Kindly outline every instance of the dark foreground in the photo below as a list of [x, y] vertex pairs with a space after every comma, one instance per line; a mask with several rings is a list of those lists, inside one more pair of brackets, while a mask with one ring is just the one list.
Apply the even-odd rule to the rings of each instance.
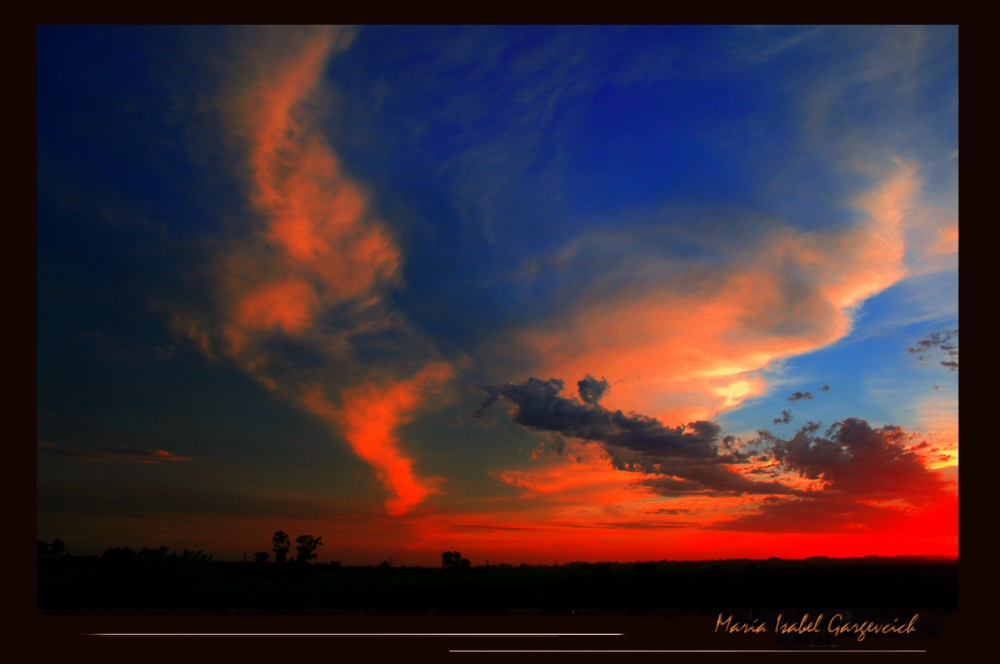
[[894, 558], [628, 563], [574, 563], [558, 566], [496, 566], [459, 569], [364, 567], [345, 567], [323, 564], [267, 564], [215, 561], [175, 556], [140, 556], [126, 562], [90, 557], [66, 556], [60, 559], [38, 559], [38, 607], [51, 610], [126, 609], [220, 609], [372, 611], [395, 613], [546, 613], [639, 613], [719, 607], [753, 607], [766, 608], [832, 606], [896, 609], [906, 607], [952, 609], [958, 606], [958, 561]]

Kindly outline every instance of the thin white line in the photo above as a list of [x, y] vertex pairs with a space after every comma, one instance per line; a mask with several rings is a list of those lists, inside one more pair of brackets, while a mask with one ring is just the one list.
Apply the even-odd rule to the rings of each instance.
[[143, 637], [187, 637], [194, 636], [239, 637], [278, 636], [295, 637], [432, 637], [538, 637], [583, 636], [622, 636], [624, 633], [93, 633], [92, 636]]
[[691, 649], [623, 649], [615, 650], [611, 649], [595, 650], [559, 650], [555, 649], [537, 650], [461, 650], [453, 649], [448, 652], [455, 653], [776, 653], [791, 652], [795, 653], [812, 652], [838, 652], [893, 653], [923, 653], [927, 650], [912, 649], [908, 650], [870, 650], [826, 648], [805, 648], [801, 649], [775, 650], [757, 649], [737, 650], [727, 649], [723, 650]]

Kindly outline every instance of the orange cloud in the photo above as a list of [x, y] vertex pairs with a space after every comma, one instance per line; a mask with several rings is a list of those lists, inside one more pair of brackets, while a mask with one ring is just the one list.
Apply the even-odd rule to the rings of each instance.
[[950, 254], [958, 252], [958, 236], [959, 232], [957, 220], [942, 228], [938, 228], [939, 237], [937, 242], [929, 249], [929, 253], [936, 254]]
[[317, 307], [317, 299], [315, 293], [305, 281], [293, 280], [282, 283], [267, 284], [243, 296], [237, 308], [237, 323], [242, 327], [248, 329], [258, 329], [281, 328], [285, 333], [295, 334], [301, 332], [308, 323]]
[[902, 163], [890, 177], [854, 202], [865, 218], [852, 228], [808, 233], [785, 229], [770, 233], [761, 246], [749, 247], [721, 273], [699, 268], [660, 278], [655, 284], [625, 287], [606, 295], [571, 304], [560, 316], [520, 331], [515, 336], [538, 357], [531, 375], [574, 381], [588, 374], [606, 376], [613, 387], [604, 402], [608, 408], [647, 413], [669, 423], [711, 418], [714, 414], [766, 389], [762, 382], [747, 375], [779, 359], [815, 350], [838, 340], [850, 331], [853, 307], [907, 275], [902, 227], [917, 186], [915, 168]]
[[919, 433], [914, 440], [928, 467], [937, 470], [958, 466], [959, 460], [959, 437], [958, 406], [954, 399], [941, 397], [926, 399], [916, 404], [918, 429]]
[[[385, 294], [399, 283], [401, 253], [387, 226], [373, 216], [361, 186], [345, 174], [339, 159], [326, 141], [315, 113], [324, 94], [323, 69], [332, 52], [345, 43], [344, 32], [335, 28], [279, 28], [243, 34], [226, 58], [227, 66], [216, 103], [231, 138], [243, 153], [243, 169], [253, 214], [212, 267], [217, 289], [215, 308], [209, 313], [173, 312], [174, 328], [196, 341], [210, 359], [225, 355], [270, 390], [298, 402], [337, 426], [357, 455], [373, 466], [380, 480], [393, 495], [386, 505], [393, 515], [403, 514], [435, 490], [433, 481], [416, 476], [412, 460], [401, 452], [396, 429], [410, 418], [426, 397], [452, 375], [450, 366], [432, 359], [437, 354], [409, 330], [401, 315], [380, 304]], [[352, 342], [362, 334], [390, 330], [407, 350], [406, 363], [424, 363], [427, 367], [407, 380], [375, 379], [371, 375], [396, 376], [409, 370], [404, 366], [365, 366], [352, 358]], [[284, 355], [281, 344], [271, 342], [285, 335], [311, 351], [308, 365]], [[331, 402], [316, 385], [338, 394]]]
[[343, 174], [338, 159], [324, 139], [309, 111], [309, 101], [321, 86], [322, 69], [336, 41], [337, 31], [323, 30], [302, 41], [285, 60], [263, 70], [236, 94], [234, 130], [243, 133], [249, 147], [248, 158], [252, 183], [250, 200], [265, 221], [265, 226], [226, 263], [228, 298], [236, 303], [231, 312], [231, 338], [246, 338], [251, 332], [277, 329], [296, 336], [312, 325], [321, 308], [351, 301], [371, 302], [397, 278], [401, 254], [384, 226], [368, 214], [366, 201], [357, 184]]
[[400, 449], [396, 431], [399, 426], [411, 420], [413, 411], [419, 406], [428, 392], [433, 390], [453, 375], [452, 367], [443, 363], [432, 363], [413, 377], [400, 381], [372, 382], [342, 392], [340, 408], [335, 407], [326, 400], [319, 388], [312, 388], [301, 399], [308, 409], [340, 427], [355, 453], [374, 468], [379, 479], [393, 495], [385, 504], [390, 515], [399, 516], [408, 512], [428, 495], [437, 491], [435, 481], [417, 476], [413, 468], [413, 462]]

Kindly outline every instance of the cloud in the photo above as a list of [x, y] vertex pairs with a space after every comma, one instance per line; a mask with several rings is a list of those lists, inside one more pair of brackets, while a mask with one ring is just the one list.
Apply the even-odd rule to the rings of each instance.
[[401, 254], [387, 226], [370, 213], [366, 196], [357, 182], [344, 175], [341, 162], [323, 138], [315, 105], [317, 96], [325, 93], [322, 78], [324, 64], [344, 35], [340, 29], [268, 31], [280, 44], [271, 58], [249, 59], [249, 67], [227, 86], [218, 101], [228, 130], [239, 140], [245, 160], [249, 201], [260, 222], [253, 233], [234, 243], [219, 266], [218, 282], [221, 286], [222, 342], [226, 353], [253, 365], [253, 347], [275, 332], [298, 337], [317, 323], [317, 316], [332, 309], [347, 309], [340, 322], [354, 328], [358, 314], [372, 307], [386, 291], [398, 283]]
[[717, 439], [721, 429], [714, 422], [698, 421], [673, 428], [667, 427], [657, 419], [633, 413], [626, 415], [621, 410], [611, 411], [595, 403], [586, 403], [560, 396], [565, 383], [559, 379], [542, 380], [530, 377], [525, 383], [479, 386], [488, 396], [472, 417], [481, 418], [488, 414], [496, 402], [502, 399], [516, 406], [511, 418], [516, 424], [540, 432], [556, 432], [567, 437], [602, 443], [614, 469], [658, 476], [641, 480], [639, 484], [663, 495], [712, 492], [729, 495], [749, 493], [795, 493], [792, 489], [777, 483], [758, 483], [730, 470], [725, 464], [746, 462], [746, 455], [734, 450], [722, 455], [718, 453]]
[[[717, 501], [725, 497], [744, 502], [726, 506], [719, 518], [699, 521], [708, 530], [759, 532], [889, 532], [918, 527], [921, 518], [931, 519], [928, 527], [949, 534], [955, 511], [954, 486], [927, 465], [946, 462], [931, 448], [934, 458], [921, 455], [927, 446], [912, 443], [913, 435], [896, 426], [871, 427], [866, 421], [850, 417], [820, 434], [820, 422], [808, 422], [787, 440], [761, 430], [759, 437], [744, 443], [729, 435], [719, 441], [720, 431], [716, 424], [702, 421], [674, 428], [666, 427], [658, 420], [634, 413], [628, 415], [562, 396], [563, 380], [531, 378], [523, 383], [481, 386], [487, 397], [472, 417], [484, 417], [500, 399], [513, 405], [512, 422], [529, 429], [600, 444], [612, 468], [589, 464], [586, 472], [570, 473], [571, 465], [557, 465], [542, 473], [507, 472], [496, 475], [506, 483], [546, 495], [558, 495], [575, 487], [614, 485], [615, 471], [627, 471], [639, 475], [632, 485], [663, 498], [685, 501], [702, 497]], [[770, 481], [753, 481], [754, 475], [770, 475]], [[663, 509], [691, 509], [683, 501], [679, 507]]]
[[846, 493], [856, 497], [886, 500], [902, 498], [920, 506], [941, 495], [944, 485], [937, 475], [922, 464], [918, 455], [907, 448], [908, 435], [899, 427], [889, 426], [874, 429], [864, 420], [850, 418], [835, 426], [827, 438], [811, 436], [804, 429], [788, 440], [776, 439], [773, 446], [774, 456], [785, 468], [809, 479], [821, 479], [828, 484], [825, 491]]
[[[568, 303], [542, 320], [509, 333], [504, 353], [526, 358], [527, 374], [555, 376], [603, 375], [616, 389], [603, 398], [608, 407], [647, 413], [669, 420], [705, 419], [767, 390], [761, 378], [750, 375], [776, 360], [809, 352], [833, 343], [850, 332], [857, 306], [906, 277], [904, 225], [918, 187], [916, 167], [900, 161], [880, 182], [854, 199], [852, 206], [860, 218], [855, 224], [807, 232], [773, 224], [757, 224], [755, 236], [722, 241], [719, 233], [711, 233], [698, 249], [679, 256], [670, 246], [699, 241], [692, 235], [660, 236], [641, 231], [609, 231], [576, 240], [558, 256], [559, 273], [567, 284], [583, 284], [559, 296]], [[593, 278], [595, 260], [617, 266]]]
[[686, 427], [668, 428], [656, 419], [634, 414], [626, 415], [620, 411], [610, 411], [595, 403], [586, 403], [558, 396], [565, 384], [561, 379], [544, 380], [530, 378], [522, 384], [507, 383], [501, 386], [491, 385], [479, 386], [487, 392], [487, 398], [472, 417], [480, 418], [486, 415], [497, 401], [502, 398], [517, 406], [513, 416], [514, 423], [539, 431], [554, 431], [571, 437], [600, 442], [654, 456], [703, 458], [715, 455], [714, 440], [720, 429], [716, 424], [705, 421], [694, 422]]
[[934, 451], [951, 454], [948, 464], [943, 463], [938, 459], [926, 459], [927, 464], [930, 468], [937, 469], [958, 464], [959, 444], [958, 402], [954, 397], [931, 393], [916, 401], [912, 406], [922, 441], [929, 443], [923, 447], [933, 446]]
[[174, 330], [194, 341], [211, 360], [226, 358], [277, 395], [323, 418], [374, 471], [393, 496], [386, 505], [392, 515], [401, 515], [435, 490], [433, 480], [417, 477], [411, 458], [400, 448], [397, 430], [454, 372], [427, 339], [413, 331], [402, 314], [391, 304], [389, 294], [401, 285], [402, 251], [390, 226], [373, 212], [368, 191], [345, 172], [342, 161], [326, 141], [323, 112], [330, 94], [323, 77], [328, 58], [348, 45], [353, 33], [347, 29], [317, 27], [245, 28], [229, 30], [223, 47], [207, 60], [218, 74], [217, 91], [206, 104], [215, 110], [217, 125], [225, 131], [225, 147], [237, 160], [236, 175], [243, 187], [248, 210], [215, 245], [207, 272], [211, 281], [206, 304], [170, 305]]
[[787, 424], [793, 419], [791, 411], [787, 410], [783, 410], [781, 417], [773, 419], [773, 423], [776, 425], [781, 424]]
[[403, 381], [372, 382], [346, 391], [342, 394], [340, 407], [333, 406], [324, 398], [321, 388], [315, 387], [302, 397], [302, 401], [309, 410], [338, 426], [356, 454], [374, 468], [379, 479], [393, 495], [386, 503], [388, 514], [395, 516], [405, 514], [428, 495], [437, 492], [435, 481], [418, 477], [414, 471], [412, 460], [401, 451], [396, 431], [399, 426], [412, 419], [412, 413], [422, 402], [426, 394], [451, 377], [453, 368], [443, 362], [429, 366], [415, 376]]
[[828, 391], [831, 389], [829, 385], [824, 385], [821, 389], [821, 391]]
[[607, 380], [603, 376], [599, 382], [588, 374], [586, 377], [578, 382], [578, 388], [580, 396], [584, 403], [592, 405], [596, 405], [605, 393], [610, 391], [610, 386]]
[[958, 252], [958, 237], [959, 233], [957, 220], [951, 223], [937, 229], [939, 235], [938, 240], [933, 246], [928, 249], [928, 253], [933, 254], [944, 254], [942, 255], [954, 254]]
[[907, 349], [910, 354], [919, 354], [918, 361], [929, 360], [933, 358], [933, 351], [938, 350], [943, 352], [946, 358], [938, 363], [952, 371], [957, 370], [959, 365], [958, 329], [936, 332], [919, 341], [916, 345]]
[[107, 461], [128, 461], [140, 463], [156, 463], [176, 461], [187, 461], [191, 458], [177, 456], [164, 450], [141, 450], [123, 447], [118, 447], [101, 450], [85, 450], [68, 448], [49, 442], [39, 442], [35, 445], [39, 452], [77, 458], [82, 458]]
[[668, 497], [676, 497], [694, 494], [708, 494], [716, 496], [769, 495], [798, 495], [800, 491], [779, 481], [757, 482], [717, 464], [703, 463], [685, 463], [671, 469], [673, 476], [649, 477], [639, 480], [639, 485], [650, 488], [656, 494]]
[[791, 498], [760, 503], [756, 511], [715, 525], [717, 529], [745, 531], [788, 532], [813, 532], [852, 529], [887, 530], [908, 522], [915, 529], [919, 515], [932, 514], [947, 521], [956, 500], [941, 474], [928, 468], [919, 454], [907, 444], [912, 437], [898, 426], [873, 428], [865, 420], [850, 418], [831, 427], [824, 436], [814, 436], [815, 428], [805, 426], [789, 439], [780, 439], [763, 432], [762, 439], [770, 444], [771, 452], [783, 471], [797, 474], [804, 479], [822, 481], [822, 489], [800, 493]]
[[797, 391], [787, 398], [789, 401], [810, 400], [814, 398], [811, 392], [801, 392]]

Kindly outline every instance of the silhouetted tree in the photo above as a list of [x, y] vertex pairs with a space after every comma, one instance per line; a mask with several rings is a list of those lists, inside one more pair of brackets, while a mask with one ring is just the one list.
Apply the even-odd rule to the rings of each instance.
[[37, 540], [37, 555], [40, 556], [49, 553], [49, 545], [41, 540]]
[[321, 537], [314, 537], [310, 535], [303, 535], [296, 538], [296, 549], [297, 553], [296, 560], [299, 562], [305, 563], [317, 558], [315, 551], [318, 547], [323, 545]]
[[170, 547], [166, 545], [162, 545], [154, 549], [148, 549], [144, 547], [136, 554], [137, 557], [141, 557], [145, 559], [154, 558], [165, 558], [168, 554]]
[[269, 562], [270, 554], [265, 551], [261, 551], [253, 553], [254, 561], [259, 564], [265, 564]]
[[187, 559], [208, 562], [212, 561], [213, 556], [202, 552], [201, 550], [195, 551], [190, 551], [183, 549], [181, 558]]
[[634, 569], [634, 574], [641, 577], [650, 577], [656, 575], [658, 570], [654, 562], [636, 562]]
[[108, 563], [115, 564], [131, 563], [136, 557], [136, 552], [132, 549], [128, 547], [120, 547], [118, 548], [108, 548], [102, 555], [102, 560]]
[[470, 566], [470, 561], [466, 558], [462, 558], [460, 552], [456, 551], [447, 551], [442, 553], [442, 564], [445, 568], [452, 569], [468, 569]]
[[50, 552], [55, 555], [63, 555], [65, 552], [65, 545], [63, 541], [59, 539], [54, 539], [50, 547]]
[[281, 563], [287, 562], [287, 557], [291, 547], [289, 536], [280, 530], [275, 532], [272, 538], [273, 550], [276, 562]]

